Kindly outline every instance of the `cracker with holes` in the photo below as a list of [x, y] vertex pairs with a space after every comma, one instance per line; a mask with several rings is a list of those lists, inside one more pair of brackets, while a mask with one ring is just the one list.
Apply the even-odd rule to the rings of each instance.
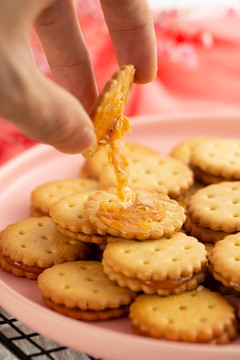
[[213, 250], [214, 246], [214, 244], [210, 242], [207, 242], [204, 244], [208, 254], [208, 261], [207, 268], [208, 270], [206, 274], [206, 277], [203, 284], [205, 287], [211, 290], [219, 292], [222, 295], [231, 295], [237, 297], [239, 297], [240, 296], [240, 292], [239, 292], [232, 288], [228, 287], [224, 285], [219, 281], [214, 278], [210, 270], [209, 271], [210, 265], [210, 261], [211, 251]]
[[[129, 159], [129, 175], [128, 186], [133, 189], [139, 188], [148, 191], [155, 191], [161, 193], [166, 193], [171, 197], [176, 197], [181, 194], [181, 192], [188, 190], [193, 183], [193, 173], [188, 166], [175, 159], [155, 153], [134, 153]], [[106, 189], [112, 186], [116, 186], [116, 178], [110, 165], [105, 167], [104, 171], [99, 180], [100, 186], [102, 189]]]
[[213, 230], [208, 227], [203, 227], [192, 221], [191, 217], [187, 215], [184, 224], [184, 228], [188, 234], [191, 234], [191, 236], [195, 237], [202, 242], [207, 244], [208, 243], [215, 243], [220, 240], [221, 240], [226, 236], [230, 234], [228, 233], [223, 231], [217, 230]]
[[49, 214], [50, 207], [57, 201], [63, 197], [77, 192], [83, 192], [98, 189], [99, 185], [97, 181], [92, 179], [67, 179], [61, 180], [54, 181], [47, 183], [45, 183], [37, 187], [31, 194], [31, 200], [32, 204], [31, 209], [31, 215], [36, 216], [40, 215], [40, 216]]
[[2, 269], [11, 273], [16, 276], [24, 276], [31, 279], [36, 279], [43, 270], [59, 263], [81, 259], [85, 260], [91, 250], [89, 245], [80, 242], [76, 242], [68, 236], [63, 235], [57, 230], [49, 217], [42, 217], [38, 218], [30, 218], [10, 225], [0, 233], [0, 264]]
[[[206, 183], [214, 182], [214, 183], [226, 180], [240, 180], [240, 141], [235, 139], [214, 139], [203, 142], [194, 148], [192, 152], [191, 160], [191, 164], [198, 177], [204, 176], [200, 180]], [[211, 176], [215, 180], [211, 182]]]
[[127, 202], [121, 202], [114, 190], [109, 189], [109, 191], [100, 190], [95, 192], [92, 196], [89, 196], [87, 202], [84, 203], [84, 211], [86, 216], [99, 233], [105, 232], [114, 236], [120, 236], [124, 238], [130, 238], [142, 240], [148, 239], [159, 238], [166, 235], [169, 235], [181, 228], [185, 219], [184, 210], [176, 201], [171, 199], [165, 194], [160, 194], [153, 192], [148, 192], [141, 190], [136, 190], [131, 193], [131, 199]]
[[195, 239], [181, 232], [176, 232], [168, 238], [164, 238], [140, 242], [133, 240], [128, 240], [119, 238], [119, 240], [108, 244], [103, 254], [103, 260], [104, 272], [108, 275], [111, 280], [117, 281], [120, 286], [127, 287], [134, 291], [142, 291], [148, 294], [156, 293], [160, 295], [166, 295], [174, 293], [180, 293], [197, 287], [199, 283], [203, 282], [205, 277], [205, 269], [207, 262], [207, 252], [204, 245]]
[[[108, 154], [107, 147], [102, 147], [91, 157], [87, 158], [81, 170], [81, 174], [83, 173], [85, 177], [90, 178], [92, 178], [98, 180], [106, 166], [109, 165]], [[131, 143], [125, 142], [125, 151], [128, 158], [129, 159], [133, 159], [142, 155], [143, 157], [146, 153], [149, 154], [156, 154], [156, 151], [148, 147], [135, 143]]]
[[87, 200], [89, 196], [94, 194], [96, 192], [94, 190], [82, 193], [75, 193], [65, 197], [56, 202], [50, 209], [49, 213], [52, 220], [57, 228], [60, 232], [73, 238], [84, 242], [100, 244], [105, 244], [107, 240], [106, 239], [106, 232], [98, 232], [96, 228], [88, 219], [85, 215], [84, 210], [84, 204]]
[[54, 266], [44, 271], [38, 278], [38, 286], [48, 307], [58, 312], [73, 318], [88, 321], [103, 320], [120, 317], [128, 313], [129, 306], [136, 295], [134, 292], [128, 289], [119, 287], [116, 283], [112, 281], [104, 274], [101, 263], [94, 261], [74, 261]]
[[230, 182], [226, 181], [218, 184], [209, 185], [204, 188], [197, 191], [190, 199], [187, 206], [187, 214], [191, 219], [195, 223], [199, 226], [205, 228], [209, 228], [213, 230], [226, 232], [227, 233], [233, 233], [240, 230], [240, 210], [239, 206], [240, 202], [240, 182], [236, 181]]
[[216, 243], [210, 255], [210, 269], [215, 279], [219, 281], [226, 286], [234, 289], [240, 292], [240, 233], [235, 234], [226, 236], [223, 240]]
[[219, 138], [215, 137], [205, 136], [201, 136], [199, 137], [190, 138], [185, 140], [184, 140], [175, 146], [172, 150], [170, 154], [173, 157], [179, 160], [188, 165], [191, 163], [192, 153], [195, 148], [196, 147], [200, 144], [205, 142], [207, 140], [215, 140]]
[[133, 330], [140, 335], [176, 341], [201, 343], [216, 344], [224, 344], [237, 337], [237, 331], [235, 311], [232, 305], [224, 298], [220, 294], [211, 291], [199, 285], [197, 289], [180, 294], [163, 297], [155, 295], [148, 295], [144, 294], [137, 297], [130, 307], [129, 315]]

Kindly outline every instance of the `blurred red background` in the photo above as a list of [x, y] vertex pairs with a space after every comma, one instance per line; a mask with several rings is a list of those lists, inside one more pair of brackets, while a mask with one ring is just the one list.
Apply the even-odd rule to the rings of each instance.
[[[201, 10], [191, 9], [164, 11], [153, 11], [158, 51], [158, 75], [155, 81], [146, 85], [134, 85], [125, 113], [129, 116], [152, 113], [166, 113], [208, 111], [227, 109], [240, 110], [240, 15], [238, 9], [227, 8], [217, 13], [213, 11], [207, 13]], [[100, 91], [108, 79], [118, 67], [112, 46], [98, 1], [94, 0], [90, 1], [78, 0], [76, 6], [80, 24], [90, 53], [99, 90]], [[0, 166], [15, 155], [32, 146], [35, 142], [21, 134], [15, 127], [5, 120], [0, 119]], [[47, 76], [51, 76], [45, 56], [38, 38], [33, 29], [31, 29], [30, 38], [33, 54], [40, 69]]]

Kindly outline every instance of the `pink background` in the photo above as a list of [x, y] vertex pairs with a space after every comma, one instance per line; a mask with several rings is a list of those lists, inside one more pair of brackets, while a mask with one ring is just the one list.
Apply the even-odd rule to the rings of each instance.
[[[192, 9], [153, 11], [158, 50], [158, 73], [156, 81], [146, 85], [134, 85], [126, 110], [126, 115], [130, 116], [155, 113], [168, 114], [183, 112], [195, 113], [199, 111], [232, 110], [240, 110], [240, 12], [234, 8], [224, 8], [224, 10], [203, 12]], [[98, 86], [100, 91], [107, 80], [117, 68], [117, 64], [110, 39], [106, 28], [98, 1], [94, 0], [90, 1], [78, 0], [76, 4], [79, 19], [90, 53]], [[34, 142], [27, 138], [8, 122], [0, 118], [0, 165], [1, 165], [20, 152], [32, 146]], [[34, 56], [42, 72], [47, 76], [51, 77], [46, 59], [36, 34], [31, 30], [30, 38]]]

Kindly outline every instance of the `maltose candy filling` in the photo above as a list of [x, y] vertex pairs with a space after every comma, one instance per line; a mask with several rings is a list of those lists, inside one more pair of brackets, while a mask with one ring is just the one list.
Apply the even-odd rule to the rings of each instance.
[[2, 255], [2, 258], [11, 266], [26, 272], [37, 274], [41, 274], [39, 273], [43, 272], [44, 268], [37, 266], [32, 266], [26, 265], [21, 262], [16, 261], [12, 260], [9, 256]]

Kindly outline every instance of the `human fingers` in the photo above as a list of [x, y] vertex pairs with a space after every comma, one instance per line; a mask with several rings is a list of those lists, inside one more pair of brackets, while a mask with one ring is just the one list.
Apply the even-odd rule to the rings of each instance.
[[107, 24], [119, 65], [130, 63], [134, 65], [136, 69], [135, 82], [140, 83], [146, 83], [155, 79], [157, 71], [157, 62], [156, 41], [152, 17], [150, 9], [146, 0], [100, 0], [106, 23]]
[[57, 82], [73, 94], [81, 103], [88, 112], [91, 109], [97, 98], [97, 88], [94, 77], [89, 54], [83, 37], [79, 25], [73, 0], [55, 0], [45, 9], [38, 16], [35, 21], [35, 28], [43, 45], [52, 73]]
[[36, 140], [52, 145], [61, 151], [67, 153], [77, 153], [85, 151], [94, 145], [95, 141], [95, 136], [92, 122], [87, 113], [77, 99], [64, 89], [45, 77], [39, 70], [30, 54], [26, 41], [26, 37], [24, 33], [19, 32], [18, 36], [2, 43], [1, 47], [2, 51], [0, 58], [0, 83], [5, 85], [0, 87], [0, 115], [13, 122], [23, 133]]

